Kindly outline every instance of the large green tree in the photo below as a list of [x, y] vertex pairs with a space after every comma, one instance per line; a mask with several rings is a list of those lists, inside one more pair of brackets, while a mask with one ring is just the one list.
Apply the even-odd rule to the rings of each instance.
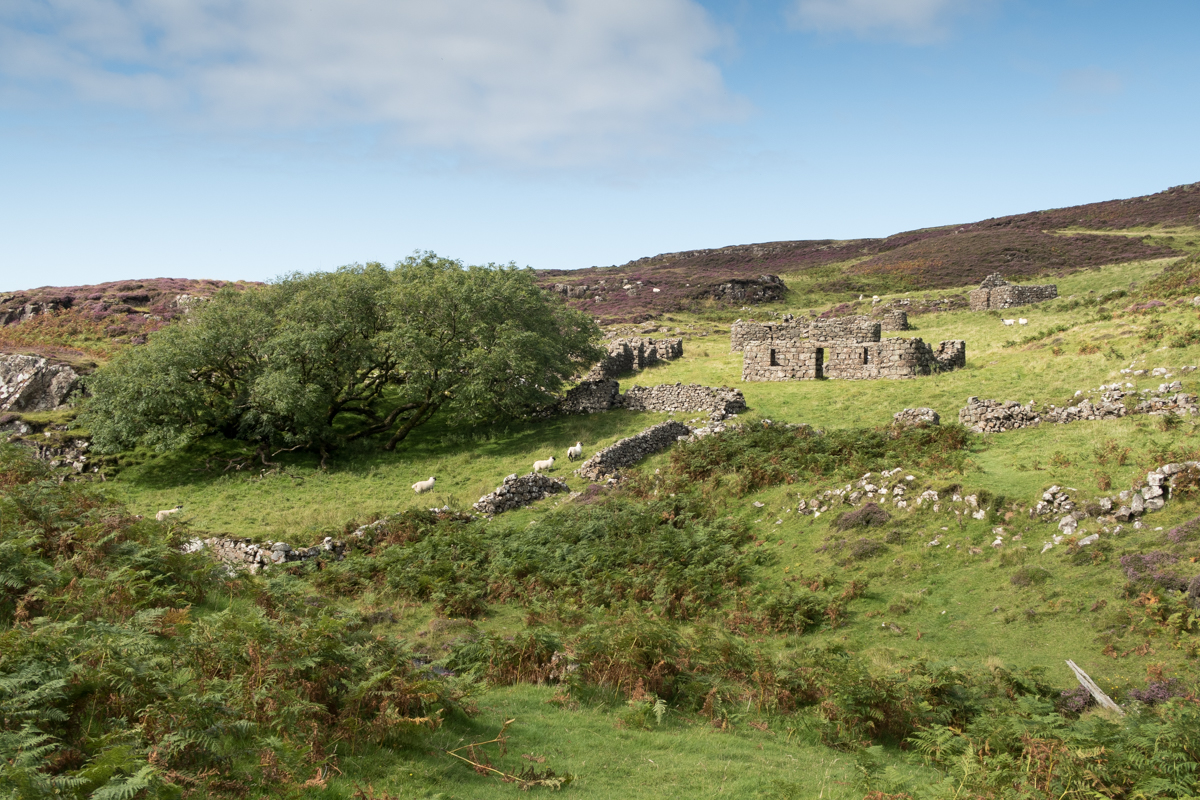
[[183, 321], [155, 333], [147, 344], [124, 351], [90, 378], [91, 399], [82, 413], [99, 452], [112, 452], [143, 443], [160, 450], [177, 449], [200, 437], [217, 434], [251, 443], [263, 453], [275, 448], [308, 448], [324, 453], [349, 440], [376, 436], [387, 450], [395, 448], [414, 429], [436, 417], [448, 424], [466, 424], [523, 414], [550, 403], [569, 375], [599, 357], [599, 331], [593, 319], [537, 288], [532, 270], [506, 266], [473, 266], [427, 253], [410, 257], [389, 269], [377, 263], [344, 267], [332, 273], [291, 274], [267, 286], [245, 290], [225, 289]]

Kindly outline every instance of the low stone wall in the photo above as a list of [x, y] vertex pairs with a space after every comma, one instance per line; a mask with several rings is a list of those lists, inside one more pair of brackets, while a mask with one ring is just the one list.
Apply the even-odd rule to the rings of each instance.
[[1058, 294], [1056, 285], [1014, 285], [1007, 282], [996, 272], [986, 278], [978, 288], [969, 292], [969, 306], [971, 311], [997, 310], [1033, 304], [1056, 298]]
[[894, 422], [899, 425], [908, 427], [922, 425], [940, 425], [940, 416], [936, 410], [926, 407], [906, 408], [893, 415]]
[[667, 412], [688, 411], [708, 411], [713, 419], [720, 420], [731, 414], [737, 414], [746, 410], [747, 406], [742, 391], [725, 387], [717, 388], [693, 384], [685, 385], [678, 383], [651, 387], [637, 386], [631, 387], [621, 398], [622, 407], [630, 410]]
[[652, 387], [633, 386], [623, 395], [619, 393], [619, 385], [616, 380], [606, 379], [597, 381], [585, 381], [567, 392], [558, 408], [559, 413], [596, 413], [618, 408], [642, 411], [697, 411], [710, 413], [712, 419], [724, 419], [726, 415], [740, 413], [748, 408], [740, 390], [723, 387], [717, 388], [699, 385], [665, 384]]
[[476, 511], [489, 515], [493, 515], [524, 506], [536, 501], [543, 499], [551, 494], [570, 491], [567, 483], [560, 479], [538, 473], [532, 473], [522, 476], [515, 474], [508, 475], [500, 486], [493, 492], [480, 498], [473, 506]]
[[585, 376], [586, 381], [596, 381], [614, 378], [629, 372], [639, 371], [661, 360], [672, 360], [683, 355], [683, 338], [661, 339], [634, 337], [617, 339], [608, 343], [606, 355]]
[[306, 561], [326, 555], [341, 561], [347, 548], [346, 544], [328, 537], [320, 545], [297, 549], [284, 542], [257, 543], [248, 538], [215, 538], [195, 539], [183, 548], [185, 552], [208, 551], [214, 558], [235, 570], [248, 570], [252, 575], [273, 565]]
[[879, 320], [881, 326], [881, 330], [890, 332], [905, 331], [910, 329], [907, 312], [903, 310], [893, 309], [887, 309], [872, 314], [873, 317]]
[[585, 381], [574, 387], [565, 394], [558, 408], [559, 413], [571, 414], [603, 412], [619, 406], [621, 398], [619, 390], [619, 383], [613, 378], [591, 381]]
[[737, 321], [731, 327], [731, 352], [742, 351], [749, 342], [792, 342], [805, 339], [818, 340], [824, 342], [838, 341], [853, 342], [877, 342], [881, 340], [882, 321], [869, 316], [859, 315], [826, 319], [804, 319], [773, 323], [762, 323]]
[[1182, 383], [1176, 381], [1168, 384], [1162, 384], [1155, 390], [1124, 390], [1117, 384], [1102, 387], [1087, 394], [1100, 393], [1097, 399], [1085, 395], [1078, 403], [1036, 411], [1034, 402], [1024, 406], [1012, 401], [981, 400], [977, 397], [968, 398], [967, 405], [959, 413], [959, 422], [976, 432], [1000, 432], [1033, 426], [1045, 421], [1057, 424], [1068, 424], [1074, 421], [1116, 419], [1131, 414], [1193, 416], [1200, 415], [1196, 395], [1182, 392]]
[[78, 376], [73, 369], [67, 366], [50, 364], [45, 358], [23, 355], [0, 355], [0, 412], [32, 412], [53, 410], [64, 404], [78, 384]]
[[799, 341], [749, 342], [744, 347], [743, 381], [760, 381], [808, 380], [822, 378], [849, 380], [889, 379], [904, 379], [965, 366], [965, 342], [961, 340], [942, 342], [935, 348], [919, 338], [910, 339], [890, 338], [874, 342], [844, 342]]
[[676, 443], [682, 437], [691, 436], [692, 429], [684, 423], [671, 420], [651, 427], [633, 436], [622, 440], [598, 452], [586, 461], [575, 473], [592, 481], [602, 480], [624, 468], [634, 465], [648, 456], [661, 451]]

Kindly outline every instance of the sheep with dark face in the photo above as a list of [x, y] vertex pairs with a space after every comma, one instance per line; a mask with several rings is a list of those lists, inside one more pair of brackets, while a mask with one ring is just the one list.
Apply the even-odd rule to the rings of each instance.
[[568, 459], [573, 461], [574, 460], [582, 457], [582, 447], [581, 442], [577, 442], [575, 446], [568, 448], [567, 453]]
[[432, 490], [435, 483], [435, 477], [431, 476], [428, 480], [423, 481], [419, 481], [413, 484], [412, 487], [415, 492], [419, 494]]

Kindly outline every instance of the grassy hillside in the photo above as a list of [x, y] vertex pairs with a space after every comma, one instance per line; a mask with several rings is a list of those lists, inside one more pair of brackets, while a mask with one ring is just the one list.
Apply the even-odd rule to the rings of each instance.
[[[578, 798], [718, 796], [767, 798], [1186, 797], [1200, 793], [1200, 614], [1183, 592], [1200, 572], [1200, 496], [1185, 481], [1163, 511], [1120, 525], [1093, 517], [1055, 544], [1058, 516], [1032, 513], [1045, 490], [1057, 484], [1081, 507], [1144, 483], [1150, 468], [1200, 458], [1200, 419], [1136, 416], [978, 436], [955, 424], [968, 396], [1059, 405], [1114, 381], [1149, 390], [1170, 379], [1199, 391], [1200, 313], [1190, 300], [1200, 292], [1191, 228], [1158, 228], [1147, 245], [1175, 255], [1091, 265], [1068, 260], [1055, 301], [1005, 312], [1030, 324], [1005, 327], [1001, 314], [963, 310], [963, 287], [895, 288], [882, 303], [906, 301], [915, 330], [896, 335], [967, 340], [967, 368], [909, 381], [741, 383], [741, 354], [730, 353], [729, 327], [736, 318], [865, 312], [872, 304], [828, 285], [860, 279], [871, 254], [794, 242], [809, 266], [780, 272], [791, 288], [786, 301], [745, 309], [703, 304], [662, 314], [655, 325], [684, 338], [684, 357], [622, 378], [622, 387], [680, 382], [739, 387], [750, 407], [728, 431], [649, 457], [610, 488], [574, 476], [565, 448], [582, 440], [585, 455], [671, 416], [622, 411], [454, 428], [433, 422], [390, 453], [367, 441], [335, 453], [324, 470], [314, 455], [280, 454], [279, 465], [247, 466], [230, 444], [210, 440], [173, 454], [126, 452], [108, 462], [105, 482], [69, 482], [8, 446], [0, 447], [0, 783], [20, 797], [486, 798], [556, 790]], [[218, 534], [308, 547], [328, 537], [353, 542], [345, 558], [281, 564], [258, 574], [232, 573], [182, 544]], [[1060, 232], [1078, 223], [1107, 228], [1118, 248], [1150, 224], [1184, 222], [1195, 193], [1186, 187], [1140, 203], [1102, 204], [1048, 217]], [[467, 517], [474, 500], [549, 455], [572, 490], [487, 520]], [[938, 503], [849, 505], [833, 492], [854, 489], [868, 475], [915, 497], [937, 491]], [[1122, 717], [1088, 704], [1065, 660], [1075, 660], [1128, 712]], [[890, 425], [895, 411], [920, 405], [939, 411], [941, 427], [901, 430]], [[69, 413], [28, 416], [38, 428], [69, 422]], [[437, 490], [417, 496], [409, 486], [433, 474]], [[183, 511], [158, 524], [153, 513], [179, 505]], [[905, 247], [950, 237], [942, 230]]]

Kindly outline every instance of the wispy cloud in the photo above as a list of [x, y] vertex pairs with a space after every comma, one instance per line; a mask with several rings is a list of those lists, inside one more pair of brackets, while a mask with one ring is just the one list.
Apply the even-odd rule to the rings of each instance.
[[790, 17], [792, 24], [801, 29], [827, 33], [849, 33], [860, 37], [894, 39], [913, 44], [924, 44], [940, 40], [948, 34], [950, 19], [970, 7], [966, 0], [795, 0]]
[[680, 135], [698, 125], [733, 118], [739, 110], [711, 56], [721, 44], [721, 33], [695, 0], [436, 0], [349, 0], [306, 2], [291, 0], [10, 0], [0, 8], [0, 80], [38, 89], [64, 88], [88, 102], [132, 108], [226, 128], [297, 129], [374, 125], [404, 144], [516, 163], [590, 163], [619, 153], [668, 151]]

